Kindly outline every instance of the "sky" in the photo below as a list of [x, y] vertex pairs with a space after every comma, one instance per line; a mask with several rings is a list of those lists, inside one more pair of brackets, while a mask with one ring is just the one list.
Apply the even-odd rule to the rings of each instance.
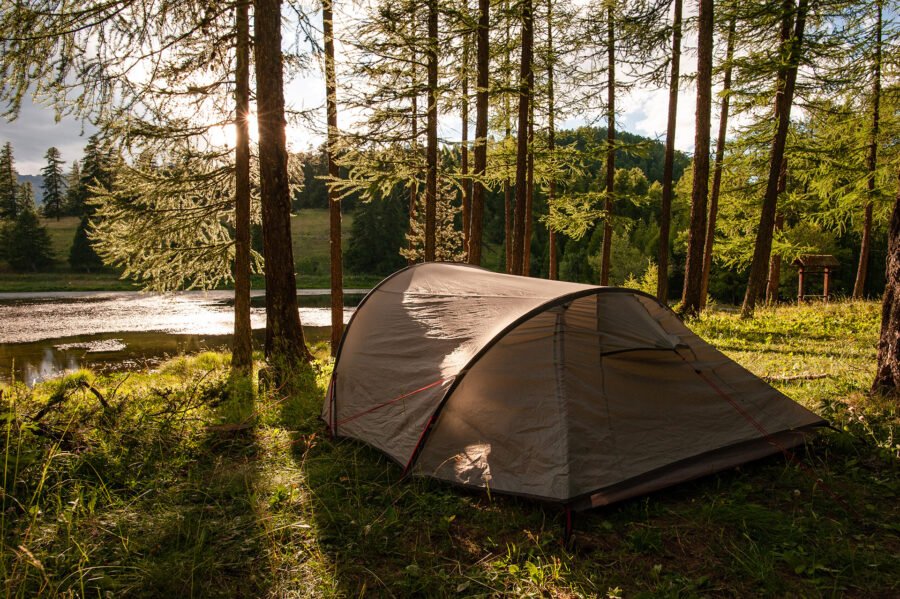
[[[57, 122], [52, 109], [34, 103], [26, 98], [17, 119], [10, 122], [0, 118], [0, 143], [12, 142], [17, 171], [24, 175], [36, 175], [45, 164], [44, 155], [49, 147], [54, 146], [60, 150], [67, 169], [73, 160], [79, 159], [88, 137], [95, 130], [88, 124], [84, 124], [72, 117], [64, 117]], [[618, 98], [618, 129], [665, 141], [668, 90], [652, 88], [633, 88], [629, 93]], [[323, 107], [318, 113], [322, 122], [311, 126], [303, 124], [289, 125], [287, 135], [290, 150], [299, 151], [315, 148], [321, 143], [324, 129], [324, 85], [320, 69], [314, 68], [304, 76], [288, 82], [284, 96], [291, 107], [300, 110]], [[690, 153], [694, 144], [694, 115], [695, 101], [693, 87], [686, 87], [680, 92], [675, 145], [677, 149]], [[461, 137], [461, 123], [458, 116], [441, 115], [439, 136], [448, 141], [458, 141]], [[694, 41], [688, 33], [683, 40], [682, 71], [688, 73], [693, 70], [696, 58], [691, 49]], [[559, 128], [573, 128], [589, 122], [599, 122], [602, 126], [605, 120], [583, 115], [561, 122]], [[352, 120], [352, 115], [341, 112], [339, 126], [346, 127]], [[339, 74], [344, 49], [338, 40], [336, 47]], [[718, 125], [714, 109], [712, 129], [714, 139]], [[472, 129], [469, 138], [475, 137]], [[340, 34], [340, 22], [336, 27]], [[474, 115], [471, 126], [474, 130]]]
[[[10, 122], [0, 118], [0, 143], [12, 142], [17, 171], [24, 175], [37, 175], [46, 163], [44, 156], [49, 147], [54, 146], [59, 149], [67, 166], [80, 157], [88, 136], [95, 130], [88, 124], [84, 124], [72, 117], [64, 117], [57, 123], [52, 109], [25, 100], [17, 120]], [[624, 108], [619, 117], [619, 128], [648, 137], [664, 140], [665, 135], [668, 92], [664, 90], [636, 89], [619, 102]], [[676, 141], [676, 148], [688, 152], [693, 150], [694, 97], [691, 89], [680, 93]], [[321, 86], [321, 78], [310, 77], [290, 84], [286, 94], [296, 105], [307, 108], [318, 107], [323, 101], [317, 88]], [[321, 135], [309, 127], [299, 125], [288, 128], [288, 140], [294, 150], [306, 150], [321, 142]], [[461, 127], [458, 119], [442, 115], [442, 137], [451, 140], [459, 140]], [[584, 124], [585, 119], [574, 118], [561, 123], [561, 128], [570, 128]], [[714, 122], [713, 131], [718, 126]]]

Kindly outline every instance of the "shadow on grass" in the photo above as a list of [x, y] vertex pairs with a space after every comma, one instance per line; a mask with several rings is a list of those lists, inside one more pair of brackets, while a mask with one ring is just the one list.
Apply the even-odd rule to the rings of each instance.
[[[223, 380], [209, 370], [183, 386], [143, 387], [140, 383], [116, 397], [98, 381], [111, 407], [100, 413], [93, 403], [74, 397], [42, 421], [42, 435], [31, 435], [26, 417], [5, 428], [3, 442], [18, 468], [15, 478], [5, 476], [5, 510], [2, 540], [2, 577], [5, 596], [256, 597], [267, 594], [270, 579], [263, 575], [269, 568], [257, 498], [261, 482], [257, 465], [260, 449], [254, 430], [226, 431], [204, 427], [210, 416], [206, 401], [222, 391]], [[27, 405], [20, 414], [34, 411]], [[8, 447], [18, 448], [16, 456]]]
[[295, 444], [294, 458], [304, 472], [317, 546], [331, 573], [332, 590], [342, 596], [433, 597], [470, 595], [505, 596], [539, 595], [582, 596], [814, 595], [894, 596], [900, 577], [896, 523], [897, 460], [856, 436], [828, 433], [796, 452], [805, 466], [786, 463], [784, 456], [776, 456], [640, 498], [576, 515], [576, 541], [571, 551], [562, 546], [563, 520], [560, 508], [530, 501], [460, 490], [435, 481], [420, 479], [401, 480], [401, 469], [381, 453], [355, 441], [327, 439], [317, 418], [322, 396], [308, 391], [285, 410], [303, 444]]

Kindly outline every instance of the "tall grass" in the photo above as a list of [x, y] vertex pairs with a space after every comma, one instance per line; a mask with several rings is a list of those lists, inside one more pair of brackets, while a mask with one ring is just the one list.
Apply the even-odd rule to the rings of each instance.
[[[320, 360], [315, 366], [290, 369], [279, 385], [259, 388], [255, 377], [232, 378], [227, 356], [211, 353], [176, 358], [155, 371], [103, 376], [82, 372], [29, 389], [19, 385], [2, 389], [3, 473], [0, 521], [0, 576], [4, 596], [273, 597], [338, 596], [600, 596], [898, 596], [900, 592], [900, 491], [897, 401], [865, 395], [873, 366], [878, 307], [871, 302], [765, 309], [750, 323], [728, 313], [712, 312], [690, 326], [760, 376], [770, 376], [782, 390], [830, 419], [837, 427], [798, 452], [803, 468], [775, 457], [654, 494], [576, 516], [574, 546], [562, 544], [563, 517], [558, 508], [529, 501], [459, 490], [425, 479], [401, 480], [399, 469], [379, 452], [354, 442], [330, 440], [317, 419], [329, 372], [326, 344], [314, 348]], [[799, 374], [826, 374], [822, 379], [789, 378]]]

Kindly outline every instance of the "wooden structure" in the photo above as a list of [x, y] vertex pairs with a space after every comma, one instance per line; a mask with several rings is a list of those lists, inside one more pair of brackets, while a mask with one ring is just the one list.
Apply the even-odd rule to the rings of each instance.
[[[806, 297], [821, 297], [827, 302], [829, 298], [830, 292], [829, 286], [830, 282], [830, 275], [839, 265], [838, 260], [832, 255], [801, 255], [791, 263], [798, 268], [798, 302], [802, 302]], [[805, 293], [805, 277], [811, 275], [817, 275], [821, 273], [824, 277], [823, 286], [823, 294], [820, 296], [809, 295]]]

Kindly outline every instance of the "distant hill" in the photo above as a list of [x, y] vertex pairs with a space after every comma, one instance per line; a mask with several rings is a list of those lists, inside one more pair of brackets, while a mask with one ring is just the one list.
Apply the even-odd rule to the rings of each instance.
[[43, 194], [43, 177], [40, 175], [25, 175], [17, 174], [17, 178], [20, 185], [26, 182], [31, 183], [34, 193], [35, 204], [39, 206], [42, 202]]

